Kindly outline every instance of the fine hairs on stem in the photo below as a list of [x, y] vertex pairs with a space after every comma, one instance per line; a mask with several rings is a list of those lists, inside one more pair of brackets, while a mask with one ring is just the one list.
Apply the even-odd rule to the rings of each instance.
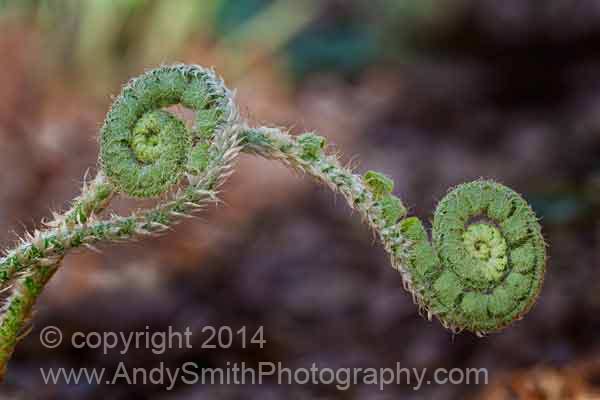
[[[0, 260], [0, 288], [8, 292], [0, 317], [0, 377], [4, 376], [8, 362], [20, 338], [25, 334], [35, 301], [70, 249], [107, 241], [127, 241], [140, 236], [152, 236], [162, 233], [179, 220], [217, 201], [222, 185], [233, 172], [236, 158], [242, 151], [282, 162], [292, 169], [312, 177], [340, 194], [377, 235], [417, 305], [430, 319], [433, 315], [446, 327], [454, 331], [468, 330], [480, 335], [501, 329], [524, 316], [535, 302], [542, 286], [546, 263], [546, 247], [537, 218], [525, 200], [514, 191], [494, 181], [480, 180], [454, 187], [441, 201], [434, 214], [431, 241], [420, 219], [408, 216], [402, 201], [393, 194], [393, 181], [378, 172], [370, 171], [361, 176], [340, 164], [336, 156], [327, 153], [325, 139], [313, 133], [291, 136], [285, 130], [269, 127], [251, 127], [239, 118], [232, 94], [212, 70], [193, 65], [167, 65], [150, 71], [130, 81], [115, 100], [107, 115], [100, 133], [99, 171], [94, 179], [85, 183], [80, 194], [64, 214], [55, 214], [45, 228], [28, 234]], [[102, 217], [101, 213], [116, 195], [160, 199], [155, 207], [134, 212], [127, 216], [111, 215]], [[194, 125], [191, 129], [164, 108], [178, 104], [195, 111]]]

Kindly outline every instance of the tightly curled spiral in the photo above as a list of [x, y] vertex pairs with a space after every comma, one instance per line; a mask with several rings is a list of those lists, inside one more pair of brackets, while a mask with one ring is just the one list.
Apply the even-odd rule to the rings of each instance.
[[[133, 197], [153, 197], [166, 192], [181, 179], [185, 173], [196, 175], [203, 171], [211, 154], [211, 144], [215, 135], [235, 112], [229, 100], [231, 96], [213, 72], [197, 66], [176, 65], [158, 68], [131, 80], [114, 102], [101, 130], [101, 148], [100, 161], [105, 174], [119, 191]], [[179, 104], [196, 112], [194, 129], [190, 132], [185, 123], [164, 108]]]
[[541, 234], [541, 228], [533, 212], [524, 199], [509, 188], [491, 181], [476, 181], [455, 187], [439, 204], [435, 213], [432, 232], [433, 244], [428, 243], [426, 232], [417, 218], [408, 218], [401, 223], [402, 232], [414, 243], [409, 252], [408, 264], [413, 287], [420, 303], [449, 327], [455, 329], [466, 329], [481, 333], [498, 330], [523, 316], [535, 302], [542, 285], [546, 262], [545, 243]]
[[[452, 330], [468, 330], [480, 333], [498, 330], [523, 316], [534, 303], [541, 287], [545, 270], [545, 245], [537, 219], [525, 200], [509, 188], [491, 181], [477, 181], [456, 187], [440, 202], [434, 217], [431, 243], [421, 222], [415, 217], [406, 218], [406, 209], [399, 198], [392, 195], [393, 181], [378, 173], [369, 171], [362, 179], [338, 165], [337, 159], [324, 153], [325, 139], [310, 133], [293, 138], [276, 130], [260, 128], [244, 132], [247, 151], [282, 160], [291, 167], [314, 176], [344, 194], [352, 207], [358, 208], [378, 233], [419, 304]], [[158, 68], [130, 81], [116, 100], [108, 114], [101, 132], [101, 164], [105, 174], [118, 191], [134, 197], [152, 197], [166, 192], [181, 179], [182, 175], [201, 175], [208, 164], [215, 136], [235, 113], [231, 95], [212, 71], [194, 66], [177, 65]], [[178, 103], [196, 112], [195, 128], [191, 132], [185, 124], [164, 108]], [[364, 199], [367, 191], [374, 201], [372, 209]]]

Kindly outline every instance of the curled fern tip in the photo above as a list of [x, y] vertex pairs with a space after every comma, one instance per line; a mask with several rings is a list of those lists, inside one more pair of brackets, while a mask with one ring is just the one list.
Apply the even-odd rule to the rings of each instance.
[[404, 233], [415, 242], [409, 253], [408, 265], [410, 277], [419, 303], [449, 327], [456, 330], [465, 329], [480, 333], [498, 330], [521, 318], [534, 304], [542, 285], [546, 261], [546, 248], [536, 216], [523, 198], [511, 189], [492, 181], [476, 181], [458, 186], [449, 192], [439, 204], [435, 213], [432, 232], [433, 240], [430, 244], [421, 223], [414, 220], [405, 220]]
[[[164, 193], [181, 180], [183, 173], [200, 174], [207, 164], [207, 159], [210, 155], [210, 142], [214, 137], [215, 132], [227, 122], [226, 117], [235, 112], [230, 106], [228, 100], [229, 94], [210, 71], [196, 66], [177, 65], [160, 67], [129, 82], [115, 101], [105, 120], [101, 133], [100, 163], [108, 178], [120, 192], [133, 197], [153, 197]], [[190, 131], [183, 122], [164, 108], [179, 104], [196, 112], [194, 131]]]

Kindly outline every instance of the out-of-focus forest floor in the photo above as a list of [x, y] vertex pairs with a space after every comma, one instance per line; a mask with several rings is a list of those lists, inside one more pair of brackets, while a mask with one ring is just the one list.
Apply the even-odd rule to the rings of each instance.
[[[534, 0], [394, 1], [234, 1], [126, 2], [111, 6], [101, 2], [27, 2], [26, 7], [0, 3], [0, 245], [9, 247], [18, 235], [65, 206], [77, 193], [86, 170], [95, 171], [98, 151], [97, 133], [113, 96], [127, 79], [161, 63], [182, 62], [214, 66], [236, 92], [244, 116], [253, 122], [289, 126], [293, 132], [318, 131], [360, 171], [376, 168], [397, 181], [395, 191], [417, 216], [427, 220], [448, 187], [480, 177], [496, 179], [523, 193], [540, 217], [549, 246], [548, 274], [539, 302], [526, 318], [500, 333], [478, 339], [470, 334], [454, 335], [421, 317], [370, 231], [330, 192], [272, 162], [244, 156], [223, 192], [224, 205], [203, 214], [200, 220], [185, 221], [165, 236], [125, 245], [102, 245], [100, 254], [84, 249], [68, 256], [38, 305], [31, 334], [20, 343], [1, 392], [5, 398], [116, 399], [276, 399], [283, 398], [358, 399], [600, 399], [600, 281], [597, 270], [600, 252], [600, 7], [596, 1], [572, 2], [547, 0], [542, 8]], [[39, 367], [115, 367], [120, 360], [132, 367], [164, 363], [173, 368], [188, 360], [209, 367], [222, 367], [227, 362], [281, 361], [287, 368], [309, 367], [313, 361], [325, 367], [393, 367], [397, 361], [408, 368], [489, 368], [490, 385], [428, 385], [415, 392], [409, 385], [388, 386], [384, 392], [373, 386], [355, 386], [344, 392], [325, 386], [177, 386], [169, 393], [156, 386], [42, 385]], [[124, 354], [66, 348], [47, 350], [39, 344], [39, 330], [48, 325], [60, 326], [65, 334], [80, 331], [166, 331], [168, 326], [199, 331], [204, 326], [265, 327], [265, 349], [200, 350], [201, 335], [192, 350], [174, 350], [158, 356], [145, 349]], [[114, 212], [127, 212], [136, 202], [116, 199]]]

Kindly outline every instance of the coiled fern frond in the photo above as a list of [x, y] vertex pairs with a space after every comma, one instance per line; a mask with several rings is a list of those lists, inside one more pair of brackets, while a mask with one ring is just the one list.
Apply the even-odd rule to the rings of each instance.
[[[282, 129], [267, 127], [250, 127], [239, 118], [232, 94], [212, 70], [190, 65], [161, 66], [130, 81], [116, 99], [106, 117], [100, 136], [99, 172], [91, 182], [86, 183], [68, 211], [54, 217], [45, 229], [29, 234], [0, 260], [0, 287], [9, 292], [0, 317], [0, 377], [19, 339], [25, 332], [35, 301], [69, 249], [104, 241], [126, 241], [136, 237], [161, 233], [179, 220], [217, 201], [220, 187], [233, 170], [235, 160], [241, 151], [280, 161], [295, 170], [315, 178], [343, 196], [376, 233], [390, 256], [392, 266], [400, 272], [406, 289], [430, 318], [433, 314], [451, 330], [469, 330], [480, 334], [501, 329], [524, 315], [534, 303], [542, 285], [546, 262], [545, 245], [537, 219], [529, 206], [517, 193], [498, 183], [482, 180], [462, 185], [450, 191], [435, 211], [431, 242], [421, 222], [415, 217], [407, 217], [407, 211], [401, 200], [393, 194], [393, 181], [372, 170], [362, 176], [341, 165], [336, 156], [327, 153], [325, 139], [310, 132], [293, 137]], [[158, 205], [126, 216], [111, 215], [101, 218], [100, 214], [116, 194], [138, 198], [159, 197]], [[194, 127], [190, 128], [165, 108], [178, 104], [195, 111]]]

